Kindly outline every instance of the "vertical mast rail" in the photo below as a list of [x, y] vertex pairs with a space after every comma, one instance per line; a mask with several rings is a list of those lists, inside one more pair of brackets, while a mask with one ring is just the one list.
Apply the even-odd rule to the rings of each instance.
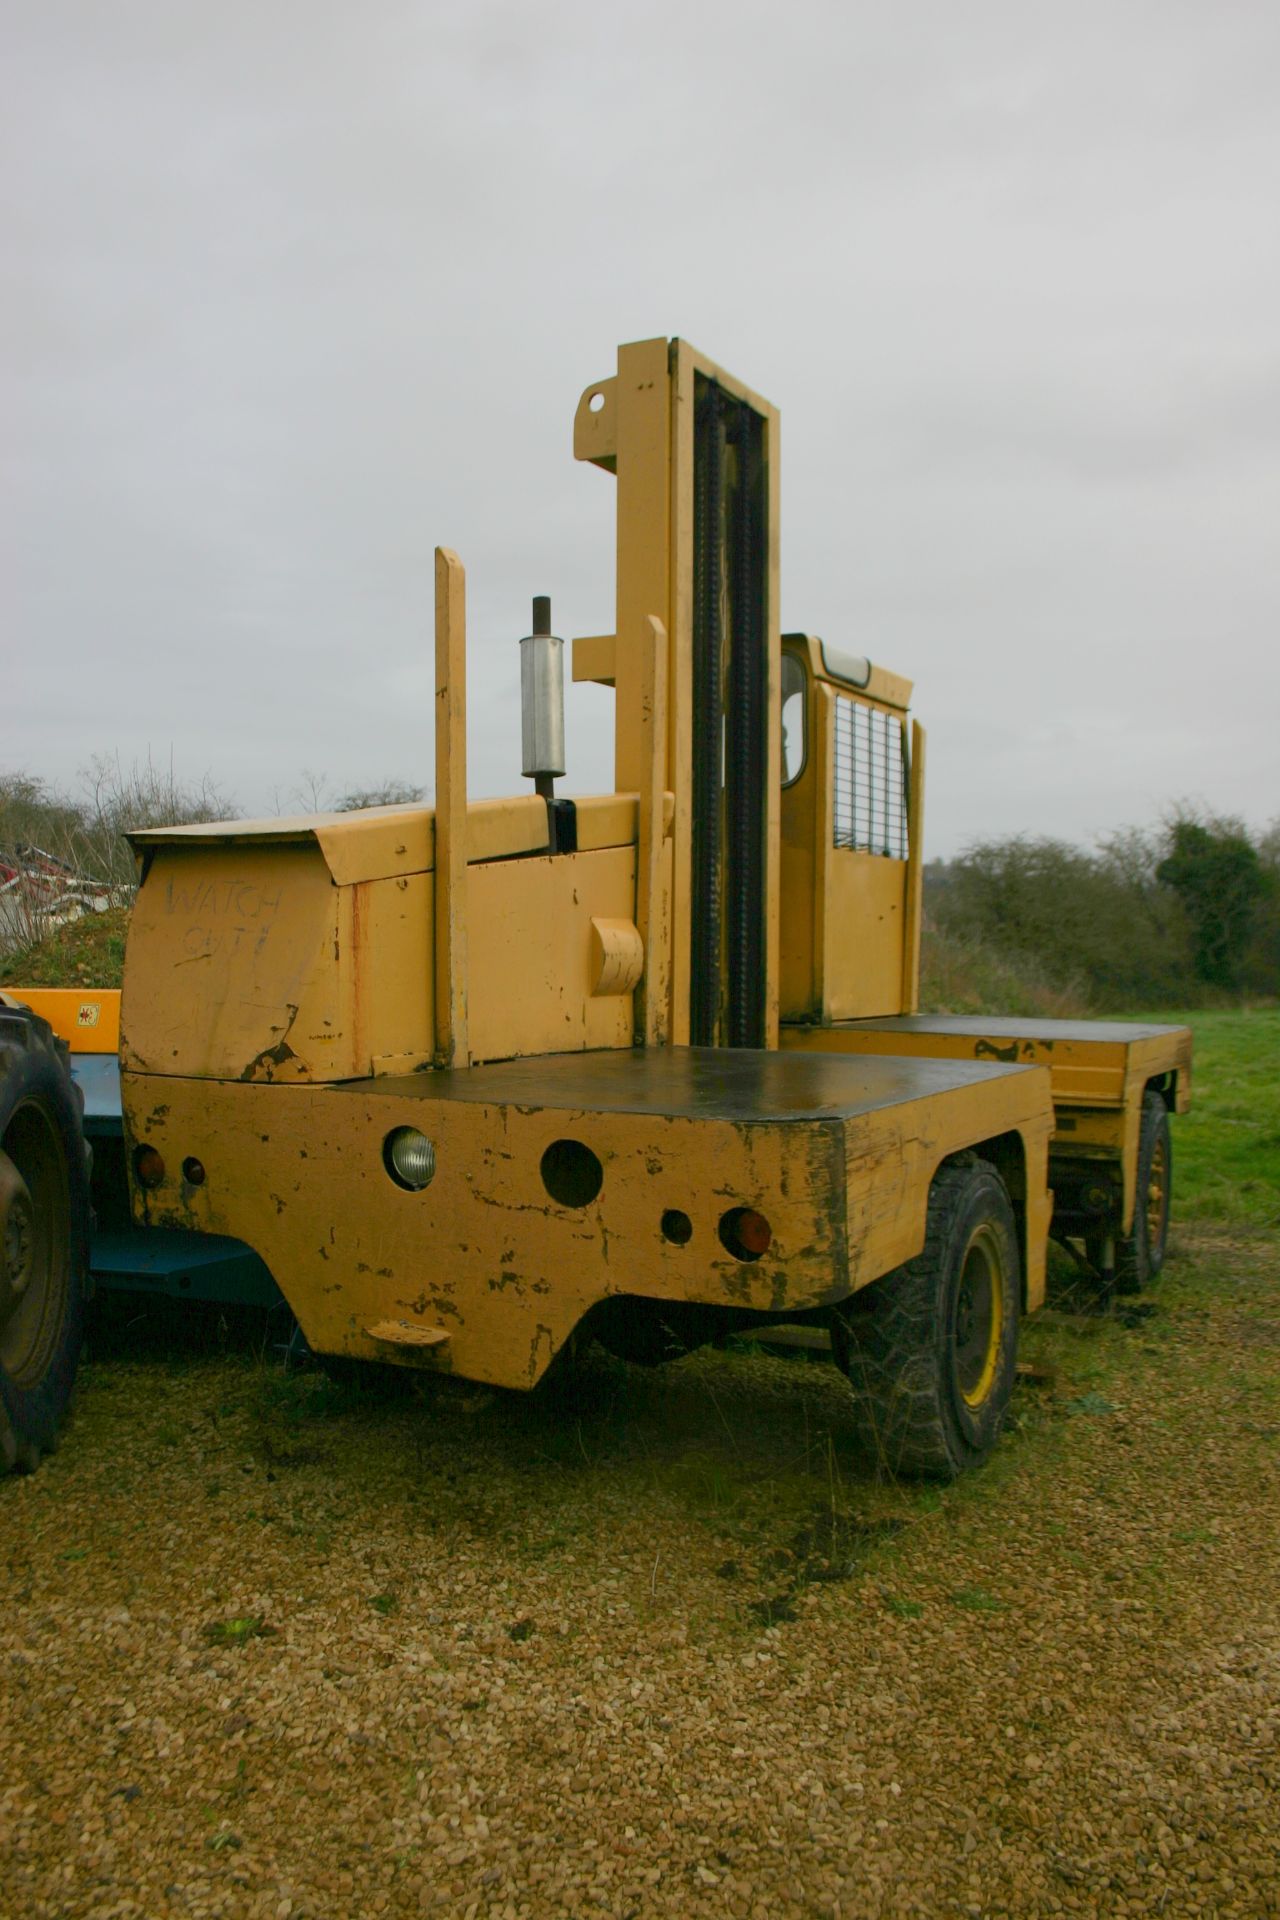
[[467, 960], [467, 837], [465, 658], [465, 571], [456, 553], [446, 548], [435, 549], [435, 829], [434, 912], [436, 1061], [442, 1067], [466, 1067], [469, 1063], [466, 990]]
[[637, 918], [644, 956], [637, 1035], [645, 1046], [661, 1046], [669, 1040], [669, 1015], [671, 946], [664, 871], [667, 732], [668, 636], [663, 622], [648, 615], [641, 637], [641, 766], [637, 858]]
[[721, 1005], [723, 637], [722, 581], [724, 437], [718, 384], [710, 379], [697, 384], [694, 412], [693, 709], [690, 1040], [702, 1047], [718, 1043]]

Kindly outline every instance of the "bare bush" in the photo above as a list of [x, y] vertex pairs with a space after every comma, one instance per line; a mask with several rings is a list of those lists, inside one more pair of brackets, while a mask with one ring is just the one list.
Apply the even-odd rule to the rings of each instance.
[[196, 785], [179, 781], [172, 764], [159, 768], [150, 757], [125, 769], [118, 756], [96, 756], [80, 776], [84, 793], [80, 847], [84, 864], [119, 886], [132, 886], [135, 876], [134, 858], [126, 837], [130, 831], [234, 818], [238, 810], [207, 772]]
[[920, 983], [920, 1011], [956, 1015], [996, 1013], [1028, 1018], [1075, 1018], [1087, 1012], [1090, 1005], [1089, 988], [1083, 979], [1047, 973], [1034, 957], [1005, 951], [976, 932], [953, 933], [927, 922], [922, 939]]
[[135, 860], [126, 836], [131, 830], [229, 817], [235, 810], [208, 775], [195, 785], [180, 782], [171, 764], [165, 769], [149, 758], [126, 769], [118, 756], [98, 755], [82, 773], [80, 796], [68, 796], [37, 776], [22, 771], [0, 774], [0, 947], [10, 950], [34, 945], [53, 928], [87, 911], [100, 911], [130, 898], [135, 881]]
[[388, 805], [408, 805], [422, 802], [425, 798], [425, 788], [407, 783], [398, 779], [391, 779], [371, 788], [357, 789], [339, 797], [334, 803], [334, 811], [347, 812]]
[[427, 789], [396, 777], [388, 778], [373, 785], [354, 789], [342, 794], [335, 793], [327, 775], [304, 768], [298, 784], [289, 796], [292, 805], [299, 813], [352, 812], [381, 806], [418, 804], [425, 799]]

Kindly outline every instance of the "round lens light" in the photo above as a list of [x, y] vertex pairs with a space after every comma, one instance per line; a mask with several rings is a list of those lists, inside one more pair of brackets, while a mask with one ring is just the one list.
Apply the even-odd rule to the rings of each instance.
[[736, 1259], [748, 1262], [757, 1260], [771, 1249], [773, 1237], [771, 1224], [765, 1215], [753, 1208], [738, 1207], [729, 1210], [722, 1216], [719, 1227], [719, 1234], [722, 1245]]
[[156, 1188], [164, 1182], [166, 1169], [163, 1157], [153, 1146], [143, 1145], [136, 1150], [134, 1161], [135, 1174], [140, 1184], [147, 1188]]
[[417, 1191], [427, 1187], [436, 1172], [435, 1148], [431, 1140], [415, 1128], [401, 1127], [389, 1134], [384, 1144], [384, 1163], [392, 1179], [406, 1190]]
[[764, 1215], [753, 1209], [744, 1209], [738, 1214], [737, 1227], [738, 1237], [748, 1252], [760, 1256], [768, 1252], [772, 1242], [772, 1229], [769, 1221]]

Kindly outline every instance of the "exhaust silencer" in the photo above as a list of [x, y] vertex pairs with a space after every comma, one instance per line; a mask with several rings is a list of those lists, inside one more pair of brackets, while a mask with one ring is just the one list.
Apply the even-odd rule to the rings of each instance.
[[537, 792], [546, 799], [554, 798], [554, 778], [565, 773], [563, 639], [551, 633], [551, 604], [548, 595], [533, 598], [533, 633], [521, 639], [522, 744], [523, 774], [534, 779]]

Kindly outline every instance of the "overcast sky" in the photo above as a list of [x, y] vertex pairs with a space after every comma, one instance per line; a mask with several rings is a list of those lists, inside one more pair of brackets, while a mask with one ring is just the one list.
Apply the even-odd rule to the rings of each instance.
[[[90, 755], [153, 756], [192, 781], [209, 771], [245, 812], [288, 808], [306, 769], [338, 792], [388, 777], [432, 783], [432, 547], [455, 545], [469, 570], [471, 794], [528, 790], [519, 777], [518, 648], [533, 593], [550, 592], [558, 633], [600, 633], [613, 627], [613, 481], [571, 458], [572, 413], [582, 387], [613, 370], [618, 341], [681, 333], [782, 408], [782, 619], [910, 675], [930, 738], [927, 851], [1024, 830], [1081, 842], [1189, 796], [1258, 826], [1280, 813], [1280, 13], [1274, 0], [1088, 4], [755, 4], [433, 4], [414, 0], [4, 0], [0, 109], [0, 584], [5, 638], [0, 761], [71, 786]], [[611, 786], [611, 694], [591, 687], [570, 694], [568, 791]]]

